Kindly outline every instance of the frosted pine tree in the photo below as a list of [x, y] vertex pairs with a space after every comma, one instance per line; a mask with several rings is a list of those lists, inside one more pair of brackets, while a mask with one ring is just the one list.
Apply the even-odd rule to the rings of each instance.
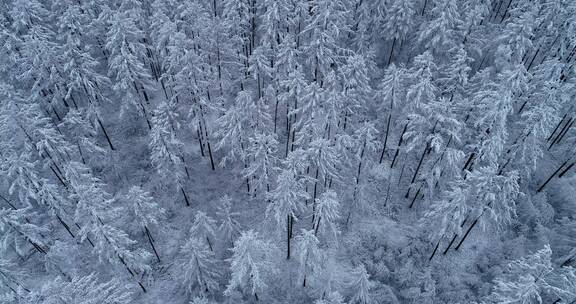
[[488, 303], [543, 303], [551, 301], [569, 301], [573, 299], [574, 284], [570, 281], [576, 277], [573, 269], [569, 268], [565, 270], [555, 268], [551, 261], [552, 252], [548, 244], [543, 249], [539, 250], [532, 254], [514, 261], [507, 265], [502, 275], [496, 278], [494, 287], [491, 294], [487, 298]]
[[434, 17], [431, 21], [422, 24], [422, 28], [419, 35], [418, 40], [425, 45], [426, 49], [430, 49], [436, 52], [441, 52], [446, 49], [450, 49], [461, 42], [461, 30], [463, 23], [460, 17], [458, 2], [453, 0], [437, 0], [432, 1], [434, 6], [431, 11], [431, 13]]
[[294, 173], [288, 170], [282, 170], [279, 174], [276, 188], [271, 191], [269, 197], [270, 201], [266, 209], [266, 217], [274, 219], [279, 230], [285, 225], [285, 229], [287, 237], [287, 249], [286, 253], [287, 259], [290, 259], [291, 253], [291, 238], [293, 224], [294, 220], [297, 220], [297, 215], [303, 208], [303, 204], [305, 200], [309, 199], [309, 194], [305, 191], [304, 186], [301, 180], [298, 180]]
[[126, 285], [115, 279], [107, 281], [102, 281], [94, 274], [90, 274], [86, 276], [77, 276], [68, 281], [59, 276], [55, 280], [46, 282], [39, 290], [33, 291], [26, 295], [26, 303], [40, 303], [44, 304], [61, 302], [70, 303], [89, 303], [95, 301], [99, 303], [108, 303], [127, 304], [133, 302], [133, 294]]
[[229, 241], [230, 243], [240, 232], [240, 223], [238, 222], [240, 214], [239, 212], [232, 211], [233, 203], [232, 205], [232, 200], [228, 195], [224, 195], [219, 201], [219, 204], [217, 214], [220, 223], [218, 227], [218, 231], [222, 238], [222, 242], [227, 245]]
[[394, 61], [394, 52], [396, 45], [400, 45], [410, 32], [414, 26], [415, 6], [414, 1], [394, 0], [389, 5], [384, 23], [384, 31], [389, 34], [388, 36], [393, 38], [388, 57], [388, 66]]
[[337, 221], [340, 217], [339, 213], [340, 205], [336, 192], [332, 190], [327, 190], [317, 199], [316, 206], [314, 229], [315, 236], [320, 232], [325, 238], [330, 238], [336, 242], [339, 230]]
[[195, 216], [191, 227], [189, 232], [190, 236], [197, 238], [206, 244], [211, 251], [213, 251], [213, 244], [215, 237], [216, 221], [202, 211], [198, 211]]
[[121, 94], [123, 102], [122, 106], [123, 112], [126, 110], [128, 105], [132, 106], [140, 111], [140, 115], [146, 118], [149, 128], [151, 128], [148, 111], [149, 97], [148, 95], [150, 76], [148, 72], [145, 68], [142, 60], [145, 53], [145, 47], [141, 42], [144, 36], [143, 32], [138, 28], [136, 11], [127, 7], [125, 11], [119, 11], [110, 18], [110, 28], [107, 34], [106, 41], [106, 49], [110, 52], [109, 63], [109, 76], [115, 78], [114, 90]]
[[180, 256], [176, 271], [181, 281], [189, 294], [199, 294], [214, 293], [218, 288], [218, 282], [219, 274], [217, 270], [216, 259], [213, 252], [206, 245], [204, 240], [200, 239], [196, 235], [191, 235], [180, 249]]
[[318, 247], [319, 241], [314, 234], [314, 230], [308, 230], [302, 229], [301, 233], [295, 237], [296, 245], [297, 259], [299, 264], [298, 275], [298, 280], [302, 282], [302, 286], [306, 288], [308, 282], [314, 279], [315, 273], [319, 272], [323, 261], [323, 253]]
[[151, 162], [159, 176], [164, 180], [164, 184], [170, 188], [175, 189], [182, 194], [187, 206], [190, 206], [191, 202], [184, 188], [184, 181], [185, 177], [188, 173], [181, 150], [182, 144], [176, 135], [176, 130], [178, 126], [178, 117], [173, 104], [166, 102], [162, 102], [154, 113], [152, 120], [152, 128], [150, 134], [150, 139], [149, 146], [151, 150], [150, 156]]
[[345, 304], [344, 298], [342, 297], [338, 291], [337, 291], [330, 293], [322, 298], [315, 301], [314, 304]]
[[369, 278], [370, 277], [365, 268], [364, 265], [359, 265], [351, 271], [350, 276], [349, 288], [352, 290], [352, 295], [350, 301], [350, 303], [368, 304], [373, 303], [374, 300], [371, 294], [371, 290], [374, 284]]
[[278, 160], [276, 156], [278, 148], [278, 142], [274, 135], [270, 135], [258, 133], [249, 139], [249, 148], [248, 146], [246, 157], [251, 160], [248, 166], [243, 171], [244, 177], [248, 179], [253, 179], [252, 188], [251, 188], [255, 195], [258, 193], [266, 193], [270, 192], [270, 188], [271, 182], [277, 167]]
[[256, 232], [250, 230], [243, 233], [235, 242], [232, 251], [234, 255], [230, 258], [231, 268], [231, 277], [224, 294], [229, 295], [238, 289], [245, 294], [252, 296], [257, 300], [265, 294], [268, 288], [267, 277], [277, 272], [275, 265], [272, 261], [272, 255], [275, 250], [273, 246], [268, 241], [262, 240]]
[[[118, 222], [118, 217], [124, 210], [116, 205], [115, 199], [105, 190], [105, 186], [100, 179], [92, 175], [91, 170], [77, 162], [70, 162], [65, 169], [65, 176], [70, 181], [71, 193], [71, 198], [77, 201], [74, 219], [81, 227], [78, 233], [81, 241], [86, 241], [92, 246], [92, 250], [101, 262], [108, 262], [114, 265], [120, 263], [129, 273], [133, 277], [142, 272], [151, 270], [147, 263], [150, 254], [145, 250], [134, 248], [136, 241], [132, 240], [123, 230], [115, 226]], [[143, 285], [139, 282], [141, 289], [146, 291]]]
[[0, 239], [6, 248], [10, 243], [17, 252], [23, 255], [28, 254], [30, 244], [34, 250], [45, 255], [49, 247], [48, 241], [44, 235], [49, 230], [41, 223], [35, 223], [28, 220], [30, 218], [37, 218], [38, 216], [33, 213], [32, 207], [23, 207], [25, 208], [14, 209], [0, 208], [0, 232], [2, 232]]
[[154, 252], [159, 263], [160, 262], [160, 258], [154, 243], [154, 239], [150, 230], [150, 229], [158, 227], [165, 217], [165, 211], [154, 200], [150, 193], [138, 186], [131, 187], [123, 198], [126, 203], [126, 207], [130, 213], [130, 218], [134, 220], [138, 226], [138, 229], [142, 229]]

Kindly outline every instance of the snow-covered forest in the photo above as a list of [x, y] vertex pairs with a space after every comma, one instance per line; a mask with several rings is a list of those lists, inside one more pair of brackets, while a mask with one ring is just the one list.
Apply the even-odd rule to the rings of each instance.
[[0, 304], [89, 304], [166, 303], [173, 304], [260, 303], [370, 304], [383, 303], [576, 303], [576, 74], [576, 0], [0, 0]]

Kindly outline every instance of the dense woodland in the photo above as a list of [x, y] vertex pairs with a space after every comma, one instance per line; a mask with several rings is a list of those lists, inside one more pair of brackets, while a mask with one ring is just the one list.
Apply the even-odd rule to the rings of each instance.
[[576, 106], [576, 0], [0, 0], [0, 302], [9, 304], [254, 303], [376, 304], [382, 303], [576, 303]]

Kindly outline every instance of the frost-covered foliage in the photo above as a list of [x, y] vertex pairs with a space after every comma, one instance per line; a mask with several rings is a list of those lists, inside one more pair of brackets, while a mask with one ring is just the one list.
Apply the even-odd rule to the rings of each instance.
[[564, 0], [57, 0], [4, 0], [0, 2], [0, 303], [172, 303], [176, 304], [249, 303], [339, 304], [348, 303], [571, 303], [576, 302], [576, 160], [574, 156], [576, 141], [576, 1]]

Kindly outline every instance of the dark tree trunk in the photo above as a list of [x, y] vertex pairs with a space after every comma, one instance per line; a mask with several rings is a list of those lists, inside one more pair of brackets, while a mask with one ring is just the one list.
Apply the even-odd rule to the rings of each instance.
[[559, 168], [555, 170], [553, 174], [551, 174], [547, 180], [537, 189], [537, 192], [541, 192], [544, 188], [552, 179], [567, 163], [567, 161], [565, 161]]
[[148, 226], [144, 226], [145, 232], [145, 233], [147, 236], [147, 238], [153, 250], [155, 255], [157, 258], [158, 262], [161, 262], [159, 255], [156, 249], [152, 238], [148, 228], [146, 227]]
[[97, 120], [100, 127], [104, 134], [107, 141], [109, 145], [111, 150], [115, 150], [110, 138], [107, 131], [106, 130], [103, 125], [102, 122], [98, 116], [97, 119]]
[[382, 163], [385, 153], [388, 139], [390, 123], [391, 121], [391, 112], [388, 117], [387, 125], [386, 130], [385, 137], [383, 145], [383, 147], [379, 161], [380, 165]]
[[181, 186], [180, 189], [182, 193], [185, 200], [186, 206], [188, 206], [189, 208], [190, 204], [188, 197], [185, 192], [183, 188]]
[[456, 251], [459, 250], [459, 249], [463, 243], [467, 238], [469, 235], [471, 231], [475, 226], [478, 222], [480, 218], [481, 217], [479, 217], [474, 220], [474, 221], [470, 226], [458, 244], [455, 248]]
[[430, 257], [429, 256], [429, 261], [431, 261], [435, 255], [438, 249], [440, 244], [440, 240], [438, 240], [438, 241]]
[[290, 259], [291, 251], [290, 253], [291, 241], [291, 232], [290, 234], [291, 226], [291, 219], [290, 215], [287, 215], [287, 255], [286, 259]]
[[396, 43], [396, 37], [394, 37], [393, 41], [389, 55], [388, 61], [387, 65], [389, 66], [392, 61], [393, 57], [394, 48]]
[[391, 168], [393, 168], [398, 155], [403, 141], [403, 136], [405, 133], [407, 129], [408, 123], [406, 123], [399, 139], [399, 142], [394, 156], [391, 164]]

